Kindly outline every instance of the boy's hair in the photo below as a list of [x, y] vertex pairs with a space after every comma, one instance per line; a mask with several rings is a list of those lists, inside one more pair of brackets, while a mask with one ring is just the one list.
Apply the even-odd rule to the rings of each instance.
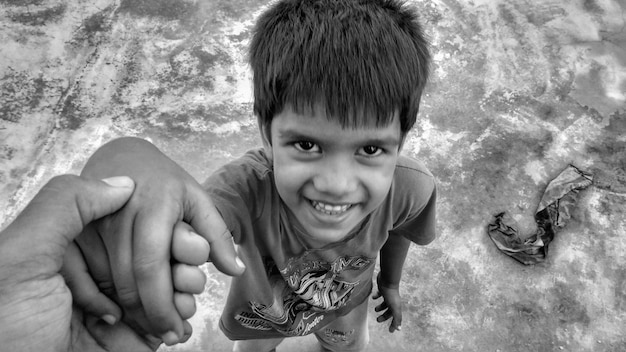
[[299, 114], [305, 109], [314, 109], [318, 103], [325, 108], [328, 117], [339, 121], [343, 127], [357, 127], [375, 123], [376, 127], [389, 124], [395, 112], [399, 112], [402, 135], [410, 130], [415, 122], [422, 92], [428, 78], [430, 57], [426, 40], [415, 11], [407, 7], [399, 0], [279, 0], [258, 18], [250, 46], [249, 61], [253, 71], [254, 109], [261, 127], [269, 131], [272, 118], [290, 104]]

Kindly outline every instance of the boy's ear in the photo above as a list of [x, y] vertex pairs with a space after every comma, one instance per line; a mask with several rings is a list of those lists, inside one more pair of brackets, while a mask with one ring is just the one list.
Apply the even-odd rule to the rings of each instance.
[[272, 156], [272, 152], [271, 135], [270, 126], [260, 121], [258, 121], [258, 124], [263, 146], [267, 155], [270, 157]]
[[406, 137], [407, 133], [404, 133], [401, 137], [400, 143], [398, 149], [399, 154], [401, 152], [403, 147], [406, 140]]

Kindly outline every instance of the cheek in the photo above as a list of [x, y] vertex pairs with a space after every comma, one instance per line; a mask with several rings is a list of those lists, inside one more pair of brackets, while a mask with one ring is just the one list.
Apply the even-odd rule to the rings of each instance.
[[390, 167], [391, 173], [388, 168], [383, 169], [378, 172], [370, 172], [364, 183], [365, 184], [369, 194], [370, 194], [372, 205], [376, 207], [381, 203], [388, 194], [393, 178], [394, 172], [393, 174], [394, 167]]
[[306, 182], [306, 177], [304, 169], [295, 166], [291, 163], [282, 164], [276, 161], [274, 163], [274, 174], [276, 187], [281, 197], [285, 201], [289, 201], [289, 199], [296, 196]]

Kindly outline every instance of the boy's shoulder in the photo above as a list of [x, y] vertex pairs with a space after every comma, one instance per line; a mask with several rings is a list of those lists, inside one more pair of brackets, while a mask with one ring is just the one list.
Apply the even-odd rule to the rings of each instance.
[[235, 159], [223, 165], [216, 170], [204, 181], [203, 185], [204, 189], [210, 192], [222, 192], [226, 189], [233, 189], [238, 191], [245, 192], [271, 189], [273, 180], [272, 171], [272, 163], [270, 159], [266, 154], [263, 148], [256, 148], [247, 151], [242, 155]]
[[411, 157], [401, 156], [397, 163], [392, 184], [389, 195], [389, 201], [392, 207], [394, 213], [402, 214], [407, 211], [411, 212], [422, 209], [435, 198], [436, 190], [436, 182], [435, 178], [422, 161]]
[[434, 183], [434, 177], [433, 175], [423, 162], [415, 158], [405, 155], [401, 155], [398, 159], [396, 166], [396, 177], [408, 176], [415, 177], [426, 180], [430, 180]]
[[264, 179], [272, 172], [272, 163], [262, 147], [259, 148], [251, 149], [247, 151], [242, 155], [230, 161], [222, 166], [211, 175], [214, 176], [218, 176], [222, 174], [226, 177], [234, 181], [232, 178], [245, 178], [252, 177]]
[[231, 164], [245, 165], [254, 170], [258, 172], [264, 173], [268, 172], [272, 170], [272, 163], [270, 159], [265, 152], [264, 148], [258, 147], [247, 151], [240, 157], [232, 161]]

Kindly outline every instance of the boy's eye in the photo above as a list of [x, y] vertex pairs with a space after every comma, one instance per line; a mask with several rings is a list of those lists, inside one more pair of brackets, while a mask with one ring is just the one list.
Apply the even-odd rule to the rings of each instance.
[[298, 150], [304, 152], [318, 152], [320, 147], [316, 144], [312, 142], [306, 141], [299, 141], [294, 143], [294, 147]]
[[366, 146], [362, 148], [363, 152], [365, 155], [370, 157], [372, 156], [376, 156], [382, 153], [383, 152], [382, 148], [375, 146]]

